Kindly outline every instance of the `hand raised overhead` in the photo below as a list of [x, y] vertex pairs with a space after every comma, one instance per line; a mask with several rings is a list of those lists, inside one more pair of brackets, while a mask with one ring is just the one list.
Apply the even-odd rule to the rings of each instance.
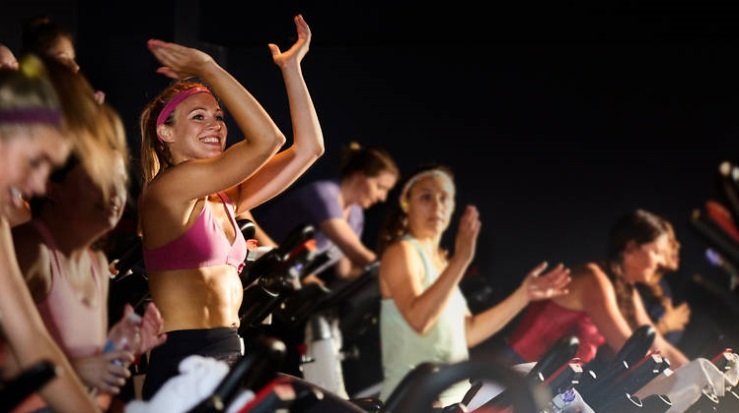
[[267, 44], [272, 54], [274, 62], [281, 68], [284, 68], [289, 62], [293, 61], [298, 64], [308, 52], [311, 39], [312, 38], [311, 31], [308, 25], [301, 14], [294, 17], [298, 37], [296, 41], [289, 49], [284, 52], [281, 52], [278, 46], [273, 43]]
[[163, 66], [158, 68], [156, 72], [173, 79], [181, 80], [199, 76], [211, 65], [215, 63], [212, 57], [206, 53], [199, 50], [174, 43], [166, 42], [156, 39], [151, 39], [147, 42], [147, 46], [151, 52]]

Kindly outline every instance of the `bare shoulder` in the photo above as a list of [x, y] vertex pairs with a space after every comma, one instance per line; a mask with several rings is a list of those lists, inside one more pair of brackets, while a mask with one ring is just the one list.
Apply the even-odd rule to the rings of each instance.
[[411, 255], [417, 255], [413, 246], [408, 240], [404, 239], [400, 239], [395, 241], [388, 245], [383, 253], [383, 259], [387, 256], [388, 258], [392, 258], [407, 257]]
[[13, 228], [12, 232], [17, 261], [23, 277], [31, 294], [36, 302], [43, 300], [50, 289], [52, 276], [51, 271], [50, 258], [48, 246], [44, 242], [37, 230], [29, 223], [24, 224]]
[[418, 254], [415, 253], [414, 248], [408, 240], [400, 239], [387, 246], [382, 255], [380, 265], [380, 277], [384, 278], [415, 266], [415, 261]]
[[612, 288], [611, 282], [607, 275], [599, 264], [592, 261], [588, 261], [573, 266], [570, 273], [572, 280], [570, 287], [571, 293], [576, 291], [585, 296], [598, 296]]
[[582, 262], [571, 267], [571, 276], [581, 282], [598, 282], [602, 279], [607, 279], [607, 275], [599, 264], [593, 261]]
[[379, 273], [379, 278], [382, 295], [386, 298], [393, 297], [407, 293], [414, 290], [414, 286], [418, 283], [423, 271], [423, 264], [420, 259], [413, 246], [409, 241], [400, 239], [387, 246], [383, 253], [380, 264]]
[[167, 199], [165, 195], [167, 193], [168, 187], [166, 179], [162, 179], [162, 175], [166, 175], [167, 171], [162, 171], [151, 181], [147, 183], [142, 189], [138, 199], [139, 205], [149, 205], [161, 203]]

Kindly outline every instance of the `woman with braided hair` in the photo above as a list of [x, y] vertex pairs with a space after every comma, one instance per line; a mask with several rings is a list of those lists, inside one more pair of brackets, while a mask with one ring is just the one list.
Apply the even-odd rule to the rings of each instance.
[[[535, 362], [560, 339], [568, 335], [576, 335], [580, 341], [577, 356], [585, 363], [600, 355], [607, 361], [610, 353], [616, 354], [639, 326], [654, 325], [643, 305], [636, 283], [648, 284], [665, 265], [673, 250], [668, 229], [663, 218], [643, 209], [637, 209], [620, 216], [611, 228], [606, 258], [602, 261], [588, 261], [573, 267], [569, 294], [533, 304], [528, 308], [508, 338], [508, 343], [521, 362]], [[676, 368], [687, 362], [688, 358], [670, 343], [658, 332], [650, 350], [657, 350]]]

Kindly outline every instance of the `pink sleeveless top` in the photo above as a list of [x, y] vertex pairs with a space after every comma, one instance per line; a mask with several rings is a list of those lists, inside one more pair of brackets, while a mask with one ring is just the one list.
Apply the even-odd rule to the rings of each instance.
[[538, 361], [558, 340], [568, 335], [576, 335], [579, 341], [579, 347], [576, 355], [585, 363], [592, 360], [595, 356], [599, 346], [605, 343], [605, 339], [599, 332], [588, 315], [584, 311], [571, 310], [558, 305], [553, 300], [544, 300], [530, 303], [508, 339], [508, 343], [516, 352], [520, 356], [528, 362]]
[[49, 332], [67, 356], [73, 358], [92, 355], [97, 353], [102, 349], [107, 333], [107, 320], [103, 320], [103, 310], [101, 306], [107, 304], [107, 298], [104, 294], [97, 256], [91, 250], [89, 254], [91, 262], [90, 272], [97, 290], [98, 297], [93, 304], [84, 302], [74, 290], [62, 268], [58, 248], [47, 227], [38, 219], [31, 222], [41, 235], [50, 253], [51, 279], [51, 288], [45, 300], [36, 304], [41, 316]]
[[[107, 333], [107, 320], [103, 320], [102, 305], [107, 305], [107, 297], [103, 296], [104, 292], [97, 257], [92, 251], [89, 252], [91, 263], [91, 274], [98, 291], [99, 297], [93, 305], [85, 303], [72, 288], [67, 277], [61, 266], [58, 248], [49, 230], [40, 220], [35, 219], [31, 222], [40, 234], [50, 253], [51, 281], [51, 288], [45, 300], [36, 304], [40, 314], [49, 333], [67, 357], [72, 359], [97, 354], [102, 350]], [[44, 400], [39, 393], [34, 393], [13, 409], [11, 413], [30, 413], [47, 406]], [[98, 405], [105, 410], [110, 405], [111, 397], [104, 393], [98, 393], [95, 398]]]
[[234, 217], [234, 210], [226, 193], [218, 193], [219, 197], [223, 200], [231, 223], [235, 229], [236, 237], [232, 245], [214, 217], [208, 202], [206, 202], [198, 218], [188, 230], [170, 243], [160, 247], [151, 249], [143, 248], [143, 256], [146, 269], [150, 271], [158, 271], [188, 269], [228, 264], [237, 267], [239, 274], [243, 268], [247, 252], [246, 241], [238, 226]]

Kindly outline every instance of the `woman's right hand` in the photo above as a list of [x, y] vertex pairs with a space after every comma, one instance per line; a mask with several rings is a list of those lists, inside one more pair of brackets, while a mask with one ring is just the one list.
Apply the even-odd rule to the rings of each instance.
[[479, 218], [479, 213], [476, 207], [472, 205], [468, 205], [465, 210], [460, 219], [455, 244], [455, 250], [454, 255], [467, 262], [471, 262], [474, 256], [476, 248], [476, 244], [481, 225]]
[[119, 394], [120, 388], [124, 385], [131, 374], [127, 366], [134, 361], [134, 356], [131, 352], [123, 350], [113, 350], [86, 357], [77, 358], [72, 360], [75, 371], [86, 385], [96, 388], [100, 391], [110, 394]]
[[211, 56], [199, 50], [174, 43], [165, 42], [157, 39], [151, 39], [147, 42], [147, 46], [151, 52], [163, 66], [158, 67], [157, 72], [170, 78], [180, 80], [200, 76], [209, 65], [216, 64]]

